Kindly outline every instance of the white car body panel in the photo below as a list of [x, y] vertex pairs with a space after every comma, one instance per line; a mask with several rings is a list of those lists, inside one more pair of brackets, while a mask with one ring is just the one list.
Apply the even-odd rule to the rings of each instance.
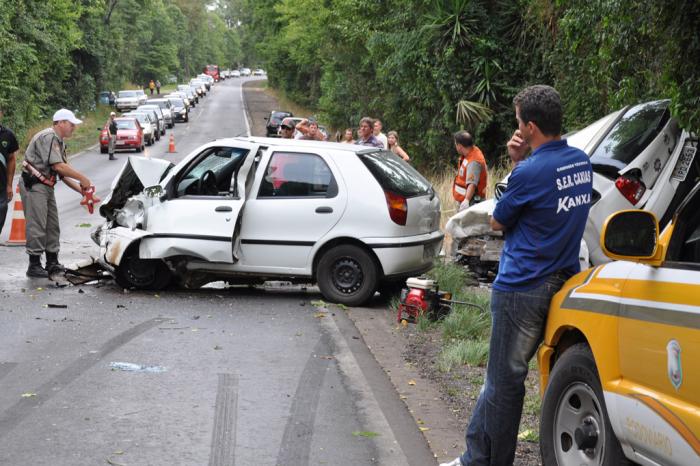
[[[290, 268], [296, 272], [303, 270], [305, 275], [311, 275], [312, 252], [316, 250], [330, 230], [334, 228], [346, 210], [347, 202], [347, 189], [340, 173], [333, 160], [321, 151], [285, 148], [284, 153], [312, 153], [322, 158], [330, 168], [338, 185], [338, 194], [332, 198], [318, 197], [290, 198], [259, 198], [254, 194], [248, 201], [243, 215], [241, 237], [242, 260], [240, 265], [251, 267], [245, 270], [261, 268], [267, 271]], [[261, 160], [253, 187], [253, 193], [257, 193], [270, 159], [276, 150], [271, 148]], [[316, 210], [332, 211], [327, 213], [320, 213]]]
[[[364, 148], [333, 143], [310, 141], [281, 141], [271, 138], [237, 138], [213, 141], [192, 151], [160, 181], [170, 162], [158, 159], [130, 158], [131, 167], [145, 187], [159, 185], [166, 194], [203, 152], [210, 147], [232, 147], [250, 150], [237, 172], [238, 197], [187, 195], [168, 199], [168, 194], [147, 204], [141, 227], [132, 229], [112, 225], [102, 237], [102, 244], [117, 240], [121, 254], [132, 242], [140, 240], [139, 257], [143, 259], [187, 257], [181, 265], [188, 271], [204, 272], [218, 276], [267, 276], [314, 277], [314, 261], [321, 249], [333, 241], [364, 243], [380, 263], [380, 276], [402, 276], [427, 270], [439, 251], [443, 236], [439, 228], [439, 198], [433, 193], [408, 199], [408, 226], [399, 226], [391, 220], [382, 187], [355, 153]], [[335, 179], [338, 192], [333, 196], [257, 197], [269, 161], [275, 152], [313, 154], [323, 159]], [[112, 247], [107, 243], [102, 258], [109, 266], [119, 266], [113, 260], [116, 255], [106, 256]], [[121, 212], [120, 226], [128, 223], [123, 217], [131, 214]], [[257, 156], [260, 145], [270, 147]], [[140, 195], [131, 197], [126, 204], [138, 199]], [[223, 207], [227, 211], [215, 211]]]

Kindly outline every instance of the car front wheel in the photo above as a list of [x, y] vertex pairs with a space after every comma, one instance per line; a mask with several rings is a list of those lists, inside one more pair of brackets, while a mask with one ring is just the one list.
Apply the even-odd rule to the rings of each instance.
[[377, 279], [378, 273], [377, 268], [371, 256], [363, 249], [354, 245], [341, 245], [332, 248], [325, 252], [319, 261], [316, 274], [318, 284], [321, 292], [325, 298], [332, 302], [353, 306], [361, 305], [369, 300], [373, 295], [377, 287]]
[[122, 260], [116, 270], [115, 279], [118, 284], [124, 288], [130, 288], [148, 290], [160, 290], [166, 288], [169, 284], [172, 278], [170, 270], [162, 260], [154, 259], [142, 259], [138, 257], [138, 248], [133, 248]]
[[540, 425], [540, 445], [543, 464], [563, 466], [604, 465], [627, 465], [631, 464], [625, 457], [620, 445], [611, 427], [594, 358], [589, 347], [584, 342], [572, 346], [558, 359], [550, 376], [548, 385], [544, 395]]

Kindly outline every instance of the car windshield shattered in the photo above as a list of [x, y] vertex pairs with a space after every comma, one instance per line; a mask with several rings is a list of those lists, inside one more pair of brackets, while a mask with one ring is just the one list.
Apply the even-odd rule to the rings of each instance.
[[628, 109], [606, 136], [598, 145], [591, 155], [591, 160], [593, 164], [599, 163], [612, 165], [619, 169], [624, 168], [652, 142], [662, 130], [670, 118], [669, 101], [664, 100], [646, 103], [634, 106]]
[[361, 152], [357, 154], [385, 191], [390, 191], [403, 196], [408, 197], [423, 195], [432, 189], [429, 181], [427, 180], [413, 167], [391, 151], [377, 151], [366, 153]]

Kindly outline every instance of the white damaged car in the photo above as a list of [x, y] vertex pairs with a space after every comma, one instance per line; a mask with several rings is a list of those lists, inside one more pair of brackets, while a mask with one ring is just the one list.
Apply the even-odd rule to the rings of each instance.
[[[590, 264], [599, 265], [610, 261], [601, 248], [599, 240], [603, 225], [609, 215], [620, 210], [640, 209], [655, 213], [662, 228], [668, 223], [680, 202], [700, 180], [700, 161], [696, 156], [698, 137], [681, 128], [671, 114], [668, 99], [627, 106], [606, 116], [577, 132], [566, 136], [569, 145], [579, 148], [589, 155], [593, 171], [593, 188], [590, 211], [584, 234], [580, 257], [584, 269]], [[506, 189], [507, 178], [496, 185], [496, 199], [489, 199], [454, 215], [445, 226], [446, 233], [459, 240], [460, 261], [465, 262], [479, 277], [494, 278], [504, 240], [501, 233], [491, 231], [489, 221], [500, 193]]]
[[255, 283], [273, 279], [318, 284], [323, 296], [330, 301], [354, 306], [365, 302], [377, 291], [393, 289], [409, 276], [428, 271], [440, 250], [444, 234], [439, 229], [440, 202], [430, 183], [418, 172], [391, 152], [354, 145], [310, 141], [263, 138], [236, 138], [217, 140], [197, 148], [176, 166], [165, 160], [130, 157], [112, 185], [112, 191], [99, 210], [106, 222], [92, 234], [100, 249], [99, 260], [124, 288], [159, 289], [174, 283], [187, 287], [198, 287], [209, 282]]

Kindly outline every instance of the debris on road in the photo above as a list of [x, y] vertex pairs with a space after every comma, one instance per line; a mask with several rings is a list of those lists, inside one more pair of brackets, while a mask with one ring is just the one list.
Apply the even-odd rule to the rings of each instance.
[[111, 362], [110, 366], [113, 370], [117, 370], [133, 372], [139, 372], [158, 373], [165, 372], [167, 369], [161, 366], [149, 366], [126, 362]]
[[47, 309], [48, 308], [58, 308], [63, 309], [68, 308], [68, 305], [64, 304], [57, 304], [50, 303], [46, 304]]

